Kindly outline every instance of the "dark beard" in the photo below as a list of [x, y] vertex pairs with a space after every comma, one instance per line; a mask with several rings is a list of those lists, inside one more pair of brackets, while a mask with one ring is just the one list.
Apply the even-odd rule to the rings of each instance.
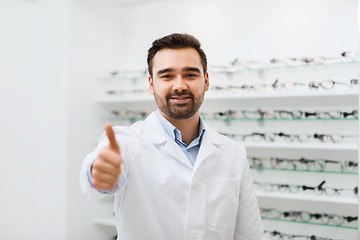
[[[161, 112], [162, 112], [167, 116], [176, 119], [185, 119], [189, 118], [195, 114], [199, 109], [203, 101], [204, 95], [204, 91], [197, 99], [189, 90], [185, 90], [181, 92], [175, 92], [169, 93], [166, 97], [166, 103], [164, 103], [157, 95], [155, 91], [154, 93], [154, 97], [157, 105]], [[188, 102], [184, 104], [174, 104], [170, 102], [171, 97], [176, 96], [180, 96], [182, 95], [189, 95], [191, 100]]]

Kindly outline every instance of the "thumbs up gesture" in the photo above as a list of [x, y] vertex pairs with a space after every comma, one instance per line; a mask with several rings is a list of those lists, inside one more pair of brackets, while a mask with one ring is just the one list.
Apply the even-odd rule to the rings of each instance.
[[115, 187], [119, 176], [121, 172], [121, 168], [120, 167], [122, 160], [120, 153], [120, 148], [116, 140], [114, 132], [111, 125], [107, 124], [105, 127], [106, 133], [109, 140], [109, 145], [99, 152], [98, 157], [92, 164], [91, 173], [93, 179], [92, 184], [99, 190], [113, 190]]

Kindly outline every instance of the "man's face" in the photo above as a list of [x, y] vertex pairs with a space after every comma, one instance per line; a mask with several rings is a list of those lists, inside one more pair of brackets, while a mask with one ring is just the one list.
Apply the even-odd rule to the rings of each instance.
[[201, 62], [200, 56], [196, 50], [192, 48], [186, 48], [182, 49], [163, 49], [157, 52], [153, 59], [153, 78], [149, 77], [149, 86], [150, 90], [154, 95], [156, 103], [160, 111], [169, 117], [176, 119], [185, 119], [190, 117], [197, 113], [203, 101], [205, 91], [207, 91], [209, 87], [208, 73], [204, 74]]

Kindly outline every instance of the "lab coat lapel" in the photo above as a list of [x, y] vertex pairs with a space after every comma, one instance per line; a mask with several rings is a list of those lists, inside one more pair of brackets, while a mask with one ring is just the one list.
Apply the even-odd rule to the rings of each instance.
[[164, 144], [165, 150], [166, 152], [174, 158], [188, 166], [192, 168], [193, 167], [180, 147], [176, 144], [174, 140], [170, 138], [158, 120], [154, 112], [153, 113], [149, 115], [145, 121], [146, 124], [150, 132], [150, 136], [149, 136], [152, 142], [157, 145], [161, 145]]
[[164, 144], [167, 140], [167, 134], [156, 117], [155, 112], [152, 112], [145, 120], [146, 127], [149, 132], [149, 136], [148, 136], [153, 143], [156, 144]]
[[193, 167], [188, 159], [185, 154], [177, 144], [177, 143], [173, 141], [174, 140], [169, 137], [168, 137], [165, 147], [166, 152], [174, 158], [181, 162], [187, 166], [193, 168]]
[[194, 167], [196, 168], [207, 158], [213, 155], [216, 150], [222, 145], [223, 145], [223, 141], [221, 135], [215, 130], [210, 127], [206, 124], [204, 122], [205, 132], [202, 141], [197, 158]]

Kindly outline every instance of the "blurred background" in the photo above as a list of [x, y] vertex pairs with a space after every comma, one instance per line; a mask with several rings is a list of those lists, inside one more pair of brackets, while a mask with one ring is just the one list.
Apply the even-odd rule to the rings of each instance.
[[[176, 32], [185, 32], [193, 35], [200, 40], [208, 58], [209, 65], [228, 67], [235, 58], [266, 61], [273, 58], [285, 59], [291, 57], [336, 56], [345, 51], [358, 52], [359, 45], [358, 14], [358, 0], [186, 0], [180, 1], [168, 0], [0, 0], [0, 134], [0, 239], [52, 239], [56, 240], [73, 239], [110, 239], [117, 234], [111, 223], [100, 223], [95, 219], [112, 214], [112, 199], [102, 200], [86, 199], [81, 193], [79, 182], [80, 167], [83, 159], [95, 146], [105, 121], [100, 120], [102, 111], [97, 103], [99, 80], [110, 76], [115, 71], [132, 71], [145, 70], [147, 51], [154, 39]], [[355, 228], [343, 239], [359, 239]], [[357, 201], [349, 210], [358, 215]], [[349, 153], [357, 158], [357, 147], [355, 153]], [[118, 82], [116, 87], [121, 88], [122, 83]], [[210, 86], [213, 77], [210, 72]], [[142, 80], [147, 83], [146, 75]], [[348, 130], [357, 133], [357, 129]], [[346, 231], [340, 228], [337, 232]]]

